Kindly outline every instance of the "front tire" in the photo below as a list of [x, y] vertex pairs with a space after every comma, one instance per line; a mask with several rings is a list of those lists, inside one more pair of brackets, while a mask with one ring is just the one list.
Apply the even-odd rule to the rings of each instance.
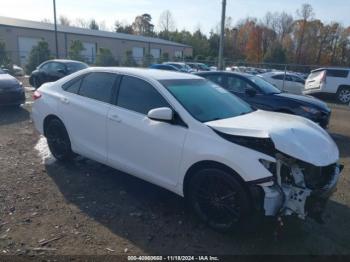
[[349, 104], [350, 102], [350, 87], [340, 87], [337, 93], [337, 98], [338, 102], [342, 103], [343, 104]]
[[187, 193], [188, 200], [191, 207], [199, 218], [209, 226], [214, 229], [221, 232], [226, 232], [239, 231], [245, 223], [247, 217], [251, 214], [252, 208], [250, 200], [246, 192], [240, 182], [231, 174], [219, 169], [214, 168], [202, 169], [194, 175], [189, 182]]
[[52, 154], [57, 160], [62, 161], [69, 161], [73, 159], [74, 155], [71, 148], [71, 143], [69, 137], [69, 136], [63, 123], [58, 119], [51, 119], [45, 128], [45, 134], [49, 148]]

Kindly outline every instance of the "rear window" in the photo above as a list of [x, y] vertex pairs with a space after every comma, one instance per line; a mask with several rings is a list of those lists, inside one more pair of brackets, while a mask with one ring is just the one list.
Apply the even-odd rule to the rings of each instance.
[[332, 77], [347, 78], [349, 73], [349, 71], [347, 70], [330, 69], [329, 69], [327, 69], [327, 75], [328, 77]]
[[311, 72], [308, 78], [311, 79], [315, 78], [321, 75], [324, 71], [325, 70], [317, 70], [319, 71], [315, 71]]

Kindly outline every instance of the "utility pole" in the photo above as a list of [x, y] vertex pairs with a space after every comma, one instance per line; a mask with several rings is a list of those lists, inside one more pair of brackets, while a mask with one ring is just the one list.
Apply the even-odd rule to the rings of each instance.
[[219, 50], [219, 55], [218, 68], [219, 70], [223, 70], [224, 69], [223, 66], [224, 66], [223, 59], [224, 39], [225, 27], [226, 7], [226, 0], [222, 0], [222, 8], [221, 25], [220, 41]]
[[56, 2], [57, 1], [53, 0], [54, 17], [54, 21], [55, 35], [55, 43], [56, 55], [56, 59], [58, 59], [59, 58], [58, 43], [57, 26], [56, 10]]

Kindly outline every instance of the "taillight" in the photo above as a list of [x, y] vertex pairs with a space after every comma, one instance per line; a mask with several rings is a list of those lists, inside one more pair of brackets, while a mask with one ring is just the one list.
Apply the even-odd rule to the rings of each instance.
[[326, 78], [327, 72], [325, 71], [324, 70], [321, 78], [321, 83], [327, 84], [326, 83]]
[[33, 100], [37, 100], [38, 99], [42, 97], [40, 96], [42, 96], [40, 92], [36, 91], [33, 93]]

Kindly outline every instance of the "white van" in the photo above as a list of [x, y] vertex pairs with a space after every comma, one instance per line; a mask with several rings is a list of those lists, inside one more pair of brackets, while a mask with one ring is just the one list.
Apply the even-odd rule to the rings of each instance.
[[350, 103], [350, 73], [349, 75], [350, 68], [321, 68], [316, 70], [311, 71], [311, 73], [306, 80], [304, 94], [328, 93], [329, 94], [336, 95], [337, 100], [341, 103], [346, 104]]

